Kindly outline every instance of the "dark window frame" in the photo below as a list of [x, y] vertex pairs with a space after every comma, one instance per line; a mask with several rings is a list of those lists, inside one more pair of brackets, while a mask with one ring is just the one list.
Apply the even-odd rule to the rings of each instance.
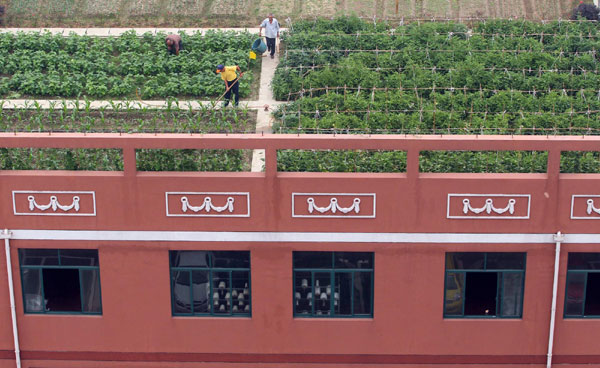
[[[169, 276], [171, 296], [171, 312], [173, 317], [232, 317], [251, 318], [253, 305], [252, 301], [251, 270], [251, 258], [250, 251], [230, 251], [233, 252], [243, 252], [248, 253], [248, 267], [214, 267], [214, 252], [225, 253], [229, 251], [193, 250], [169, 250]], [[207, 300], [209, 312], [194, 312], [194, 302], [190, 303], [191, 313], [175, 312], [175, 297], [174, 286], [177, 272], [188, 272], [190, 280], [190, 300], [193, 301], [192, 271], [203, 271], [208, 273], [209, 294]], [[213, 281], [213, 273], [229, 273], [228, 290], [231, 306], [233, 306], [233, 286], [232, 279], [233, 272], [247, 272], [248, 278], [248, 294], [247, 305], [249, 305], [249, 311], [239, 311], [235, 313], [231, 307], [228, 313], [217, 312], [214, 310], [213, 297], [214, 292]], [[171, 259], [173, 253], [181, 251], [186, 252], [204, 252], [209, 254], [209, 264], [207, 267], [199, 266], [172, 266]]]
[[[586, 316], [585, 310], [587, 294], [587, 287], [589, 274], [596, 274], [600, 273], [600, 269], [586, 268], [579, 268], [569, 269], [569, 261], [567, 261], [567, 273], [565, 283], [565, 292], [563, 314], [563, 319], [600, 319], [600, 315], [592, 314], [587, 314]], [[576, 274], [584, 274], [585, 276], [583, 288], [583, 297], [582, 301], [581, 314], [567, 314], [567, 306], [569, 291], [569, 281], [571, 277]], [[572, 254], [578, 253], [583, 254], [589, 253], [590, 254], [596, 254], [599, 252], [568, 252], [568, 257]]]
[[[319, 251], [315, 251], [320, 253], [331, 253], [331, 267], [327, 268], [309, 268], [303, 267], [296, 268], [294, 264], [294, 258], [296, 254], [303, 253], [316, 253], [313, 251], [293, 251], [292, 264], [292, 309], [294, 318], [340, 318], [344, 319], [361, 318], [374, 318], [374, 269], [375, 253], [371, 252]], [[311, 308], [311, 312], [307, 314], [297, 313], [296, 308], [296, 272], [311, 273], [311, 292], [314, 296], [315, 286], [315, 273], [327, 274], [328, 273], [333, 286], [337, 274], [352, 274], [351, 299], [351, 315], [345, 315], [335, 314], [335, 288], [332, 292], [334, 296], [329, 298], [330, 308], [329, 310], [330, 314], [322, 314], [320, 315], [315, 312], [315, 305], [314, 298]], [[357, 273], [370, 273], [371, 277], [370, 294], [369, 296], [371, 309], [369, 314], [354, 314], [354, 275]], [[335, 257], [336, 253], [369, 253], [371, 256], [371, 268], [344, 268], [335, 266]]]
[[[444, 258], [445, 266], [443, 296], [443, 318], [448, 319], [522, 319], [524, 308], [524, 299], [527, 257], [527, 252], [446, 252]], [[486, 315], [465, 315], [466, 294], [467, 276], [470, 273], [497, 273], [496, 292], [496, 310], [494, 314]], [[511, 315], [503, 316], [502, 312], [504, 296], [504, 291], [503, 282], [505, 274], [521, 274], [521, 282], [520, 313], [517, 315]], [[449, 274], [463, 274], [464, 284], [461, 292], [462, 308], [462, 314], [446, 314], [448, 278]], [[522, 269], [493, 268], [487, 268], [487, 256], [492, 253], [514, 253], [523, 255], [523, 265]], [[483, 254], [484, 258], [484, 262], [482, 268], [475, 269], [465, 268], [448, 268], [446, 262], [449, 254], [463, 254], [465, 253], [474, 253]]]
[[[99, 253], [98, 256], [98, 263], [94, 266], [72, 265], [62, 265], [61, 251], [84, 250], [92, 250], [98, 253], [98, 249], [87, 249], [55, 248], [21, 248], [19, 251], [19, 259], [23, 306], [24, 313], [29, 314], [47, 314], [70, 315], [102, 315], [103, 311], [102, 306], [102, 300], [101, 281], [99, 261]], [[45, 295], [44, 278], [43, 274], [45, 269], [78, 270], [80, 302], [81, 304], [81, 311], [55, 311], [47, 309]], [[41, 292], [41, 299], [43, 303], [41, 311], [32, 311], [27, 309], [27, 305], [24, 280], [24, 270], [39, 270], [39, 280]], [[99, 311], [95, 312], [89, 312], [84, 310], [84, 297], [82, 277], [82, 270], [92, 270], [97, 272], [97, 281], [99, 301]], [[24, 252], [30, 250], [40, 250], [38, 249], [53, 251], [57, 251], [58, 265], [23, 265], [25, 259]]]

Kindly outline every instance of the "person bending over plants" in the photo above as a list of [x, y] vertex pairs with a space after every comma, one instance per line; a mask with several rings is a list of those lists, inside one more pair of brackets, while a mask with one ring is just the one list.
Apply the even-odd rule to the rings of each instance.
[[[243, 75], [243, 73], [238, 65], [232, 66], [224, 66], [223, 64], [219, 64], [216, 69], [216, 73], [219, 74], [220, 73], [226, 87], [226, 91], [224, 95], [225, 99], [223, 106], [224, 107], [228, 106], [231, 96], [232, 91], [234, 95], [234, 105], [236, 108], [239, 104], [239, 80]], [[237, 75], [237, 72], [240, 72], [239, 78]]]
[[168, 51], [170, 55], [179, 55], [179, 52], [182, 48], [182, 40], [180, 35], [176, 34], [169, 34], [166, 38], [165, 42], [166, 42], [167, 51]]
[[583, 1], [580, 1], [578, 7], [574, 9], [571, 19], [576, 21], [580, 17], [586, 18], [588, 20], [596, 21], [600, 20], [599, 17], [600, 9], [593, 4], [584, 3]]

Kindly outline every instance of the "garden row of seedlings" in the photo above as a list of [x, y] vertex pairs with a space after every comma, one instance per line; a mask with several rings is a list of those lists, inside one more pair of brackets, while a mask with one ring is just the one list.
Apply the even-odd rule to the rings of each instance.
[[[561, 21], [538, 23], [520, 20], [497, 20], [464, 24], [449, 22], [412, 23], [393, 28], [384, 23], [365, 22], [355, 17], [295, 23], [290, 31], [283, 36], [287, 48], [273, 79], [273, 88], [276, 98], [287, 102], [276, 111], [276, 132], [388, 134], [528, 134], [576, 135], [600, 133], [600, 79], [599, 68], [600, 33], [594, 22], [569, 22]], [[546, 170], [546, 152], [423, 152], [420, 159], [421, 170], [437, 172], [542, 172]], [[405, 155], [401, 152], [305, 152], [299, 153], [287, 151], [280, 153], [280, 168], [319, 171], [405, 171]], [[564, 153], [560, 167], [563, 172], [600, 172], [598, 153]]]
[[[4, 109], [4, 104], [0, 101], [0, 132], [45, 132], [194, 133], [250, 133], [255, 131], [256, 113], [245, 108], [235, 109], [216, 109], [216, 104], [201, 105], [198, 110], [178, 99], [214, 99], [223, 92], [223, 82], [213, 71], [217, 64], [239, 65], [245, 71], [251, 67], [247, 52], [253, 38], [252, 34], [221, 31], [209, 31], [202, 34], [182, 35], [185, 48], [178, 56], [168, 55], [165, 49], [163, 34], [153, 35], [148, 33], [139, 38], [133, 31], [118, 37], [99, 38], [72, 34], [66, 37], [50, 34], [0, 33], [0, 98], [77, 98], [79, 103], [72, 105], [63, 100], [51, 103], [49, 110], [36, 103], [21, 109]], [[120, 150], [102, 149], [14, 149], [0, 148], [0, 169], [122, 170], [122, 154]], [[138, 150], [138, 170], [210, 171], [236, 171], [249, 170], [250, 152], [238, 150]], [[167, 106], [164, 110], [148, 107], [138, 99], [167, 98]], [[248, 96], [253, 78], [252, 72], [246, 72], [240, 83], [240, 96]], [[105, 108], [91, 109], [91, 100], [100, 98], [129, 100], [124, 103], [108, 102]]]

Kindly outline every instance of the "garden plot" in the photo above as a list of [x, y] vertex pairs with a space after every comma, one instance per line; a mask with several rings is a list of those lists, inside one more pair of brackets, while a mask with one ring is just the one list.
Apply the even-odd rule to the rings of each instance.
[[146, 15], [151, 14], [155, 14], [160, 11], [162, 5], [162, 1], [158, 0], [132, 0], [127, 4], [127, 8], [123, 9], [133, 16]]
[[[223, 109], [217, 110], [210, 107], [196, 111], [178, 107], [174, 104], [166, 109], [135, 109], [132, 105], [124, 106], [115, 105], [111, 109], [91, 110], [86, 108], [72, 109], [61, 103], [48, 110], [34, 109], [0, 110], [0, 131], [9, 132], [30, 132], [145, 133], [251, 133], [255, 131], [256, 119], [256, 112], [245, 109]], [[64, 149], [0, 148], [0, 170], [84, 170], [117, 171], [122, 170], [122, 152], [114, 149]], [[249, 171], [252, 153], [248, 150], [163, 150], [139, 150], [137, 156], [138, 171]]]
[[94, 1], [82, 1], [83, 6], [82, 7], [83, 14], [88, 15], [99, 16], [114, 15], [118, 14], [122, 4], [124, 0], [96, 0]]
[[[281, 133], [394, 134], [511, 134], [600, 135], [600, 100], [597, 49], [600, 44], [600, 33], [593, 22], [564, 22], [536, 23], [520, 20], [491, 20], [473, 24], [470, 30], [463, 24], [452, 22], [413, 22], [391, 30], [386, 23], [365, 22], [355, 18], [340, 18], [332, 20], [319, 20], [295, 24], [293, 32], [282, 36], [287, 47], [273, 79], [273, 91], [277, 99], [287, 101], [276, 112], [275, 132]], [[486, 163], [478, 166], [498, 172], [543, 172], [546, 158], [543, 154], [521, 155], [514, 152], [507, 156], [492, 152], [454, 161], [451, 155], [424, 154], [422, 163], [437, 170], [459, 170], [452, 162]], [[599, 164], [581, 164], [587, 156], [578, 156], [563, 167], [569, 173], [581, 167], [588, 172], [600, 172]]]
[[273, 13], [276, 18], [283, 24], [284, 19], [281, 19], [285, 16], [292, 15], [294, 11], [295, 0], [282, 1], [280, 0], [261, 0], [258, 9], [258, 16], [261, 20], [267, 17], [267, 13]]
[[86, 97], [97, 99], [125, 98], [130, 99], [164, 99], [168, 97], [203, 99], [219, 96], [223, 91], [222, 79], [213, 72], [217, 64], [238, 65], [247, 72], [240, 82], [240, 94], [242, 98], [249, 95], [254, 76], [251, 68], [258, 62], [248, 59], [248, 51], [255, 36], [247, 32], [239, 33], [231, 31], [209, 31], [203, 34], [183, 35], [184, 49], [179, 56], [168, 55], [164, 45], [165, 34], [145, 34], [140, 39], [132, 30], [118, 37], [100, 38], [72, 35], [65, 37], [48, 33], [42, 34], [18, 34], [0, 33], [0, 98], [44, 97], [49, 98], [75, 98]]
[[256, 124], [256, 112], [244, 108], [234, 109], [215, 109], [209, 106], [193, 111], [184, 107], [177, 107], [174, 103], [165, 109], [139, 108], [132, 104], [126, 106], [114, 105], [109, 108], [94, 110], [84, 107], [73, 109], [62, 103], [58, 103], [50, 109], [39, 108], [0, 110], [0, 132], [53, 132], [126, 133], [254, 133]]
[[174, 0], [168, 2], [166, 9], [167, 9], [167, 14], [170, 14], [173, 18], [180, 14], [187, 16], [192, 15], [196, 16], [203, 15], [206, 1], [202, 0]]
[[303, 0], [302, 3], [302, 12], [303, 16], [308, 17], [329, 17], [334, 15], [339, 14], [339, 10], [340, 0]]
[[247, 9], [251, 2], [250, 0], [213, 0], [210, 7], [210, 14], [227, 15], [240, 15], [239, 13], [245, 9]]
[[[410, 18], [415, 16], [416, 5], [414, 1], [406, 0], [398, 0], [398, 13], [396, 13], [396, 0], [385, 0], [384, 5], [383, 14], [384, 18]], [[350, 1], [359, 2], [358, 0], [345, 0]]]

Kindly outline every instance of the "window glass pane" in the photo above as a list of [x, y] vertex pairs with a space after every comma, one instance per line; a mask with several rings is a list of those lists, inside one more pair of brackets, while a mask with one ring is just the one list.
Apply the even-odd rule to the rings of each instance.
[[315, 304], [315, 315], [331, 315], [331, 307], [330, 296], [327, 295], [327, 289], [331, 289], [331, 275], [329, 272], [325, 273], [317, 272], [315, 274], [314, 295], [313, 299]]
[[294, 268], [332, 268], [332, 252], [293, 252], [293, 258]]
[[600, 273], [592, 272], [587, 274], [587, 279], [585, 299], [584, 312], [586, 316], [600, 316]]
[[504, 272], [502, 279], [502, 291], [503, 291], [501, 304], [502, 306], [502, 316], [508, 317], [512, 316], [516, 317], [520, 317], [522, 312], [523, 282], [523, 278], [524, 274], [521, 272]]
[[83, 312], [88, 313], [101, 313], [101, 304], [100, 289], [99, 270], [97, 269], [83, 269], [85, 270], [80, 270], [81, 274], [81, 280], [83, 296]]
[[335, 268], [366, 269], [373, 269], [373, 253], [361, 252], [335, 252]]
[[465, 273], [447, 272], [446, 274], [445, 289], [445, 309], [444, 314], [450, 316], [461, 316], [463, 313], [463, 292], [465, 285]]
[[[352, 316], [352, 299], [353, 295], [352, 284], [352, 273], [348, 272], [337, 272], [335, 276], [334, 309], [336, 315], [341, 315]], [[331, 295], [331, 290], [332, 289], [328, 288], [329, 295]]]
[[568, 255], [568, 269], [571, 270], [600, 269], [600, 253], [588, 253], [570, 252]]
[[61, 265], [70, 266], [98, 266], [98, 250], [78, 249], [61, 249], [60, 252], [60, 259]]
[[216, 314], [229, 314], [231, 309], [231, 284], [229, 274], [229, 272], [212, 272], [213, 286], [213, 312]]
[[368, 315], [372, 314], [371, 296], [372, 294], [372, 282], [371, 278], [373, 276], [371, 272], [354, 272], [354, 315]]
[[209, 267], [209, 252], [203, 251], [170, 251], [171, 267]]
[[216, 251], [212, 252], [213, 258], [213, 262], [212, 267], [221, 268], [250, 268], [250, 253], [247, 251]]
[[576, 316], [583, 316], [583, 304], [585, 292], [585, 285], [586, 281], [587, 273], [581, 272], [569, 272], [567, 279], [566, 292], [565, 311], [565, 315]]
[[173, 303], [173, 312], [176, 314], [191, 314], [192, 312], [191, 304], [190, 299], [191, 298], [190, 291], [190, 271], [172, 271], [172, 281]]
[[525, 253], [518, 253], [496, 252], [487, 253], [487, 258], [486, 269], [513, 269], [520, 270], [524, 269], [525, 263]]
[[25, 307], [25, 312], [40, 312], [44, 311], [44, 304], [41, 287], [40, 276], [41, 269], [30, 269], [24, 268], [22, 271], [22, 281], [24, 297]]
[[251, 307], [249, 272], [247, 271], [232, 271], [232, 302], [233, 304], [232, 311], [235, 315], [236, 313], [243, 314], [247, 314], [251, 312]]
[[494, 272], [468, 272], [466, 277], [464, 315], [477, 316], [496, 316], [496, 311], [497, 286], [498, 278], [498, 273]]
[[312, 278], [310, 272], [294, 272], [295, 281], [294, 308], [296, 314], [302, 315], [306, 315], [312, 313], [312, 301], [313, 303], [312, 294]]
[[209, 313], [210, 288], [209, 271], [207, 270], [203, 270], [201, 271], [192, 271], [192, 287], [193, 309], [194, 313]]
[[43, 281], [44, 293], [46, 301], [46, 310], [53, 312], [81, 312], [82, 310], [80, 290], [79, 269], [43, 269]]
[[19, 249], [19, 252], [21, 265], [58, 265], [58, 249]]
[[463, 253], [446, 253], [446, 270], [455, 269], [484, 269], [484, 259], [485, 253], [461, 252]]

